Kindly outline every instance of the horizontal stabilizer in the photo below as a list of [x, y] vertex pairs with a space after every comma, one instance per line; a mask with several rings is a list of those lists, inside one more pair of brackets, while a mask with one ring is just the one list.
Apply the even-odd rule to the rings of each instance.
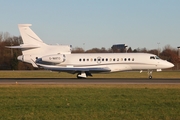
[[39, 48], [39, 46], [33, 45], [27, 45], [23, 44], [19, 46], [6, 46], [7, 48], [18, 49], [30, 49]]
[[19, 27], [28, 27], [32, 26], [32, 24], [18, 24]]

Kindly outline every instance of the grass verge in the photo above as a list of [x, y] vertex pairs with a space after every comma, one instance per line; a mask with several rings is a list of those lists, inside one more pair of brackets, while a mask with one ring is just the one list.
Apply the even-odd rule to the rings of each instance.
[[150, 120], [169, 119], [180, 120], [180, 85], [0, 85], [0, 119], [21, 119], [25, 120], [34, 119], [38, 120], [42, 119], [46, 120], [47, 119], [59, 120], [60, 119], [66, 120], [73, 119], [80, 120], [84, 119], [89, 120], [107, 120], [111, 119], [115, 120], [124, 119], [146, 119]]
[[[75, 74], [71, 74], [62, 72], [61, 73], [48, 71], [43, 70], [45, 71], [0, 71], [0, 78], [76, 78], [76, 76]], [[93, 74], [93, 77], [87, 77], [90, 78], [148, 78], [148, 76], [147, 72], [144, 72], [140, 73], [137, 71], [133, 72], [127, 71], [129, 72], [123, 72], [107, 73]], [[161, 72], [153, 72], [153, 78], [176, 78], [174, 79], [180, 78], [180, 71], [163, 71]]]

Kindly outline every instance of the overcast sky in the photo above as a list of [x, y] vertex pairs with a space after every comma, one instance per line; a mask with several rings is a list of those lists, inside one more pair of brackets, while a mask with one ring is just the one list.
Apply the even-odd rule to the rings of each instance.
[[110, 48], [113, 44], [120, 43], [124, 43], [133, 48], [131, 49], [140, 48], [157, 49], [159, 43], [160, 48], [162, 48], [166, 45], [170, 45], [175, 48], [180, 45], [180, 0], [0, 0], [0, 32], [9, 32], [13, 36], [19, 36], [20, 34], [18, 29], [17, 24], [26, 23], [32, 24], [31, 28], [45, 43], [52, 44], [70, 44], [74, 47], [81, 47], [86, 49], [96, 48], [94, 47], [101, 48], [101, 47]]

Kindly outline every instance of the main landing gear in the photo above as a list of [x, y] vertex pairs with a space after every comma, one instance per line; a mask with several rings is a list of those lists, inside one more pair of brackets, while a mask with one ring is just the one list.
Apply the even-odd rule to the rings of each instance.
[[77, 76], [78, 79], [82, 79], [87, 77], [85, 72], [80, 72], [82, 73], [78, 73]]
[[84, 79], [88, 76], [92, 76], [93, 75], [89, 72], [80, 72], [77, 74], [77, 78], [80, 79]]

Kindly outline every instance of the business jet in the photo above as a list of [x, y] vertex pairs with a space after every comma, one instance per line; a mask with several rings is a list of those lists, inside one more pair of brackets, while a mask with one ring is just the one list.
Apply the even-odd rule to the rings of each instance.
[[17, 58], [18, 60], [29, 63], [33, 65], [33, 67], [41, 67], [48, 70], [62, 72], [66, 72], [74, 74], [77, 74], [77, 78], [85, 78], [89, 76], [92, 76], [93, 73], [98, 73], [111, 72], [139, 70], [140, 72], [147, 69], [148, 73], [149, 79], [152, 79], [152, 71], [155, 70], [160, 71], [163, 69], [170, 68], [174, 66], [173, 64], [165, 60], [160, 59], [159, 57], [153, 54], [145, 53], [82, 53], [74, 54], [76, 53], [71, 53], [71, 46], [69, 45], [49, 45], [44, 43], [30, 28], [31, 24], [19, 24], [18, 27], [23, 40], [23, 44], [20, 44], [20, 46], [10, 46], [7, 48], [17, 48], [22, 50], [22, 55]]

